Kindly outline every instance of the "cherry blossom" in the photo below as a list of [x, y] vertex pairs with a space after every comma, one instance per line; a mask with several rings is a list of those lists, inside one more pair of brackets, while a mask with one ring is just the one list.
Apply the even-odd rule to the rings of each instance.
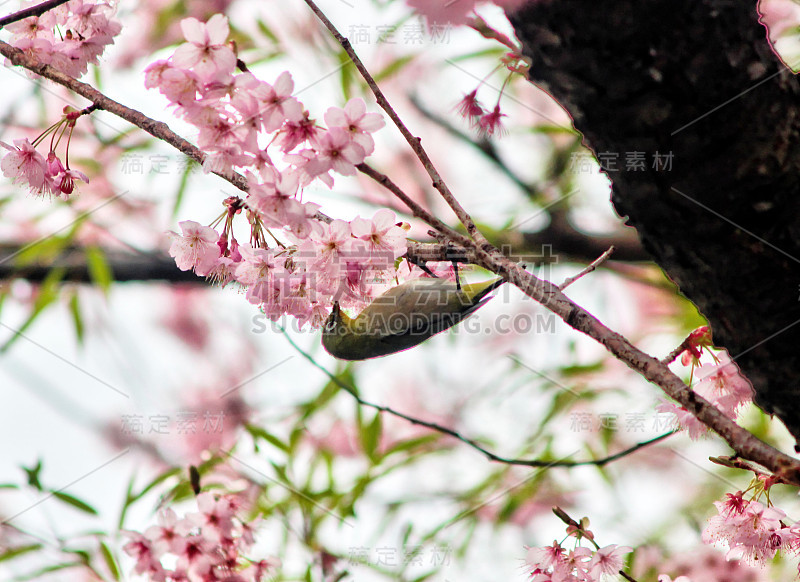
[[785, 512], [777, 508], [762, 503], [754, 499], [745, 500], [741, 491], [734, 494], [727, 494], [725, 501], [714, 502], [719, 514], [712, 517], [703, 533], [703, 540], [708, 544], [721, 543], [729, 548], [726, 558], [731, 559], [741, 559], [752, 565], [765, 565], [766, 561], [774, 557], [778, 550], [785, 547], [793, 551], [798, 547], [797, 530], [784, 524]]
[[258, 304], [274, 300], [275, 286], [276, 277], [282, 272], [282, 266], [275, 256], [275, 252], [271, 249], [254, 248], [249, 245], [243, 245], [240, 249], [242, 260], [237, 266], [235, 272], [235, 279], [247, 287], [246, 297], [252, 304]]
[[71, 169], [63, 169], [54, 177], [57, 190], [61, 192], [62, 198], [67, 199], [74, 189], [74, 183], [76, 179], [81, 180], [87, 184], [89, 181], [88, 177], [83, 173], [79, 171]]
[[681, 363], [685, 366], [692, 364], [698, 365], [703, 350], [712, 347], [712, 340], [710, 328], [707, 326], [701, 326], [690, 333], [686, 341], [686, 345], [687, 349], [681, 354]]
[[236, 56], [230, 48], [225, 45], [229, 32], [229, 28], [227, 18], [220, 14], [214, 14], [206, 24], [193, 17], [187, 18], [181, 21], [181, 29], [187, 42], [178, 47], [172, 57], [174, 65], [179, 68], [191, 69], [205, 80], [215, 80], [224, 78], [232, 73], [236, 64]]
[[633, 548], [625, 546], [619, 546], [615, 544], [611, 544], [597, 550], [593, 555], [589, 564], [589, 571], [594, 575], [602, 574], [615, 575], [621, 570], [624, 562], [623, 555], [633, 551]]
[[372, 219], [368, 220], [358, 217], [351, 221], [351, 231], [353, 236], [365, 242], [365, 248], [369, 256], [369, 261], [376, 266], [383, 268], [390, 268], [396, 259], [404, 255], [407, 248], [406, 233], [402, 228], [396, 225], [396, 215], [389, 209], [380, 209], [375, 214]]
[[243, 555], [253, 544], [255, 531], [260, 522], [246, 523], [235, 514], [244, 501], [240, 496], [215, 494], [210, 492], [200, 492], [196, 499], [199, 512], [191, 512], [181, 518], [169, 506], [159, 512], [158, 525], [150, 526], [143, 535], [134, 531], [122, 532], [130, 541], [123, 547], [124, 551], [136, 561], [134, 573], [146, 575], [152, 582], [219, 582], [237, 580], [241, 582], [261, 582], [265, 576], [274, 574], [281, 561], [272, 557], [260, 557], [252, 559]]
[[319, 139], [319, 147], [316, 157], [305, 166], [305, 170], [313, 177], [333, 171], [343, 175], [350, 176], [355, 175], [357, 171], [354, 166], [364, 161], [366, 155], [363, 147], [352, 141], [348, 132], [340, 128], [332, 128]]
[[752, 401], [753, 394], [752, 385], [741, 373], [736, 363], [731, 360], [726, 351], [719, 355], [719, 361], [715, 364], [707, 364], [700, 367], [697, 371], [698, 381], [694, 388], [696, 392], [706, 398], [731, 418], [735, 418], [737, 410], [744, 404]]
[[148, 575], [152, 580], [160, 582], [166, 579], [166, 574], [159, 559], [153, 543], [145, 536], [137, 532], [122, 532], [131, 539], [129, 542], [123, 546], [123, 551], [136, 560], [135, 573]]
[[180, 554], [184, 551], [186, 543], [183, 536], [186, 532], [174, 511], [167, 506], [158, 512], [158, 525], [154, 525], [146, 529], [144, 535], [151, 543], [156, 555], [160, 556], [169, 552], [176, 554]]
[[456, 107], [457, 111], [460, 115], [468, 120], [471, 124], [476, 125], [485, 112], [477, 98], [477, 88], [462, 98], [462, 99]]
[[[315, 120], [311, 119], [308, 111], [304, 111], [298, 118], [287, 119], [286, 122], [278, 133], [275, 142], [284, 152], [290, 152], [298, 146], [305, 143], [317, 145], [321, 136], [325, 133], [323, 129], [317, 125]], [[313, 153], [313, 150], [305, 150], [308, 151]]]
[[32, 192], [36, 194], [51, 193], [55, 190], [55, 185], [44, 157], [40, 154], [27, 138], [14, 140], [14, 147], [2, 141], [0, 145], [11, 152], [4, 156], [0, 164], [3, 174], [14, 182], [21, 181], [28, 184]]
[[156, 88], [172, 102], [179, 105], [189, 105], [195, 103], [200, 84], [200, 79], [194, 72], [174, 67], [170, 61], [155, 61], [145, 69], [145, 87], [150, 88]]
[[505, 131], [501, 124], [501, 118], [507, 116], [501, 112], [499, 102], [491, 112], [483, 114], [477, 122], [477, 126], [479, 135], [484, 138], [497, 134], [498, 135], [503, 135]]
[[114, 38], [121, 30], [121, 25], [111, 18], [113, 10], [106, 2], [91, 2], [84, 0], [73, 0], [38, 17], [30, 17], [6, 27], [15, 34], [11, 40], [12, 45], [35, 56], [39, 60], [52, 66], [62, 72], [74, 77], [79, 77], [87, 72], [89, 64], [96, 64], [107, 46], [114, 43]]
[[279, 75], [274, 84], [270, 85], [264, 82], [258, 82], [255, 88], [251, 89], [251, 93], [260, 105], [261, 126], [264, 131], [269, 133], [278, 130], [286, 120], [297, 122], [303, 118], [303, 111], [302, 104], [292, 96], [294, 85], [292, 78], [288, 71], [284, 71]]
[[169, 255], [175, 258], [177, 266], [183, 271], [192, 269], [199, 275], [206, 276], [214, 266], [220, 254], [217, 244], [220, 235], [213, 229], [193, 221], [186, 220], [179, 223], [183, 234], [171, 233], [173, 240], [169, 250]]
[[350, 224], [341, 220], [335, 220], [327, 225], [323, 225], [319, 231], [312, 234], [303, 246], [298, 256], [306, 265], [307, 270], [315, 270], [321, 278], [331, 280], [338, 280], [341, 272], [348, 262], [364, 260], [368, 258], [363, 241], [358, 240], [352, 237]]
[[[726, 351], [715, 357], [715, 363], [700, 366], [697, 371], [698, 381], [693, 385], [693, 390], [732, 419], [736, 419], [739, 409], [745, 404], [752, 401], [753, 393], [751, 384], [741, 373], [738, 367], [730, 358]], [[708, 432], [708, 428], [692, 414], [684, 408], [671, 402], [664, 402], [656, 407], [659, 412], [671, 413], [675, 415], [676, 423], [681, 429], [686, 430], [692, 439], [700, 438]], [[696, 364], [697, 360], [693, 357], [690, 362], [693, 368]]]
[[529, 548], [527, 554], [525, 562], [530, 569], [530, 582], [596, 582], [605, 576], [614, 576], [623, 568], [623, 555], [631, 552], [632, 548], [613, 544], [593, 551], [589, 548], [580, 546], [568, 551], [555, 540], [551, 546]]
[[333, 107], [328, 109], [324, 116], [325, 122], [329, 128], [341, 128], [350, 133], [352, 141], [361, 147], [367, 156], [374, 151], [374, 141], [370, 134], [384, 127], [385, 121], [378, 113], [367, 113], [366, 105], [362, 99], [355, 98], [348, 101], [344, 108]]
[[233, 534], [235, 511], [230, 499], [226, 497], [216, 498], [211, 492], [204, 492], [197, 495], [197, 502], [199, 513], [191, 513], [186, 516], [187, 521], [200, 529], [204, 538], [210, 542], [218, 543], [231, 538]]

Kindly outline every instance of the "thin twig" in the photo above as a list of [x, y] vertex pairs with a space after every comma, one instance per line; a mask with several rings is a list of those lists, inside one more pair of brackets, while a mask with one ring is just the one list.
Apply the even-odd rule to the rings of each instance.
[[668, 355], [661, 359], [661, 362], [666, 365], [670, 364], [674, 361], [685, 351], [690, 348], [691, 342], [691, 334], [684, 339], [682, 343], [668, 354]]
[[567, 287], [594, 270], [609, 258], [616, 248], [612, 245], [599, 257], [580, 272], [574, 276], [567, 278], [562, 284], [557, 287], [562, 291]]
[[482, 247], [487, 248], [491, 246], [479, 230], [470, 216], [464, 209], [453, 195], [439, 174], [427, 153], [421, 144], [421, 139], [412, 134], [389, 103], [382, 91], [355, 52], [350, 43], [337, 29], [327, 17], [312, 0], [305, 0], [306, 3], [342, 47], [370, 88], [375, 96], [378, 104], [387, 114], [401, 133], [420, 161], [432, 180], [432, 185], [442, 196], [464, 226], [471, 238]]
[[470, 241], [463, 235], [455, 231], [441, 221], [426, 210], [409, 196], [387, 176], [364, 163], [354, 166], [361, 172], [391, 192], [408, 206], [414, 216], [421, 219], [441, 233], [445, 235], [454, 243], [463, 246]]
[[48, 0], [40, 4], [26, 8], [2, 18], [0, 18], [0, 29], [10, 24], [32, 16], [38, 16], [69, 1], [70, 0]]
[[483, 18], [479, 16], [473, 16], [467, 20], [467, 25], [485, 38], [496, 41], [510, 49], [516, 55], [521, 55], [522, 48], [510, 38], [506, 35], [489, 26]]
[[316, 361], [310, 354], [298, 346], [285, 330], [281, 328], [282, 332], [292, 347], [312, 364], [324, 373], [329, 379], [355, 399], [358, 404], [402, 419], [413, 424], [427, 428], [452, 437], [466, 444], [484, 455], [488, 460], [510, 465], [544, 468], [554, 467], [603, 466], [667, 438], [677, 431], [672, 431], [662, 434], [654, 438], [634, 445], [613, 455], [599, 459], [578, 461], [562, 460], [554, 461], [548, 460], [508, 458], [500, 456], [488, 450], [473, 440], [450, 428], [407, 415], [392, 408], [367, 401], [360, 397], [354, 388], [341, 380]]

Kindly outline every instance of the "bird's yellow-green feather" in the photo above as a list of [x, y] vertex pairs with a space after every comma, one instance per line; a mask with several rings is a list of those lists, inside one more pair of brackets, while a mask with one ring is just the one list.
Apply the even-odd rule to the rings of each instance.
[[462, 285], [460, 290], [455, 282], [438, 278], [422, 278], [408, 281], [391, 289], [377, 298], [355, 318], [350, 318], [335, 305], [323, 331], [322, 345], [334, 357], [347, 360], [362, 360], [392, 354], [417, 345], [434, 335], [455, 325], [471, 314], [488, 300], [486, 296], [505, 281], [500, 279]]

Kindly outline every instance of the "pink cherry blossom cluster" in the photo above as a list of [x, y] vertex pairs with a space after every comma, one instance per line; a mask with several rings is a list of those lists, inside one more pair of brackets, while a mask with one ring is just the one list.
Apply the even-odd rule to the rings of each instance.
[[[355, 176], [356, 168], [375, 149], [372, 134], [386, 124], [378, 113], [367, 113], [363, 99], [353, 99], [343, 108], [332, 107], [323, 115], [328, 129], [318, 125], [296, 98], [292, 97], [293, 81], [289, 72], [282, 73], [273, 84], [261, 81], [248, 71], [236, 74], [237, 66], [244, 68], [227, 40], [229, 29], [227, 18], [217, 13], [205, 24], [194, 18], [183, 19], [181, 26], [187, 42], [179, 46], [170, 59], [155, 62], [146, 69], [145, 86], [159, 89], [176, 107], [178, 114], [199, 129], [198, 146], [207, 154], [203, 169], [225, 173], [235, 168], [247, 168], [251, 185], [260, 183], [268, 190], [261, 193], [287, 198], [294, 197], [289, 188], [304, 187], [316, 178], [330, 187], [334, 184], [331, 172]], [[271, 158], [267, 146], [277, 146], [287, 167], [279, 170]]]
[[757, 481], [763, 484], [755, 488], [757, 492], [752, 499], [746, 500], [742, 491], [732, 494], [727, 494], [725, 500], [714, 502], [719, 514], [710, 519], [707, 527], [703, 533], [703, 540], [710, 545], [719, 542], [728, 546], [727, 560], [742, 559], [749, 564], [765, 566], [767, 561], [773, 558], [779, 550], [785, 549], [795, 553], [800, 552], [800, 522], [788, 527], [782, 520], [787, 516], [784, 512], [770, 504], [767, 496], [767, 506], [755, 499], [769, 488], [769, 477], [765, 480], [762, 475]]
[[[475, 10], [478, 0], [406, 0], [408, 5], [420, 14], [426, 17], [429, 23], [443, 24], [447, 23], [454, 24], [464, 24]], [[492, 2], [507, 11], [514, 11], [530, 0], [492, 0]]]
[[[695, 369], [699, 362], [700, 346], [709, 344], [697, 344], [683, 353], [690, 354], [688, 358], [682, 358], [683, 363], [691, 362], [693, 377], [696, 373], [697, 380], [691, 388], [730, 418], [735, 420], [741, 407], [752, 400], [753, 392], [751, 384], [741, 373], [738, 367], [725, 351], [718, 356], [711, 353], [715, 363], [702, 365]], [[674, 414], [679, 427], [687, 431], [691, 439], [697, 439], [708, 433], [708, 428], [686, 409], [671, 402], [664, 402], [656, 407], [658, 411]], [[698, 334], [698, 341], [704, 341], [704, 334]]]
[[107, 46], [114, 43], [114, 38], [121, 30], [121, 24], [111, 18], [115, 8], [108, 2], [93, 2], [86, 0], [73, 0], [46, 12], [40, 16], [33, 16], [8, 25], [6, 28], [14, 34], [10, 44], [33, 55], [37, 60], [73, 77], [78, 78], [87, 72], [89, 64], [96, 64]]
[[[296, 317], [301, 325], [308, 323], [315, 328], [323, 325], [333, 301], [338, 301], [343, 307], [362, 308], [396, 275], [395, 261], [406, 252], [405, 230], [395, 224], [394, 212], [382, 208], [370, 219], [356, 218], [351, 221], [333, 220], [330, 224], [312, 221], [305, 238], [294, 237], [296, 244], [265, 248], [260, 244], [239, 244], [233, 236], [228, 243], [228, 228], [221, 234], [212, 228], [190, 221], [180, 222], [182, 234], [172, 233], [173, 241], [169, 251], [181, 270], [194, 269], [198, 275], [210, 277], [224, 284], [233, 280], [245, 288], [247, 299], [262, 309], [267, 316], [274, 321], [285, 315]], [[261, 213], [248, 210], [251, 224], [261, 221]]]
[[[525, 560], [526, 566], [530, 568], [530, 582], [596, 582], [606, 576], [616, 576], [623, 566], [624, 555], [631, 552], [633, 548], [612, 544], [601, 548], [594, 540], [594, 533], [588, 529], [589, 519], [585, 517], [578, 522], [571, 518], [560, 507], [554, 507], [553, 512], [567, 524], [567, 538], [575, 537], [575, 548], [569, 550], [556, 540], [551, 546], [529, 548]], [[579, 545], [584, 538], [594, 546], [595, 550]]]
[[633, 550], [629, 547], [613, 544], [594, 550], [580, 546], [568, 550], [555, 540], [551, 546], [529, 548], [526, 558], [526, 565], [531, 569], [530, 576], [530, 582], [594, 582], [599, 581], [603, 575], [616, 576], [623, 566], [624, 560], [623, 556]]
[[[27, 184], [32, 194], [40, 196], [60, 196], [66, 200], [73, 191], [76, 179], [89, 183], [86, 174], [69, 168], [69, 142], [77, 119], [82, 115], [90, 112], [91, 108], [79, 112], [68, 106], [64, 109], [64, 115], [61, 120], [46, 130], [31, 143], [27, 138], [14, 140], [14, 146], [0, 141], [0, 146], [8, 150], [0, 162], [0, 168], [5, 176], [13, 181]], [[55, 151], [61, 138], [68, 130], [65, 159], [67, 163], [63, 164]], [[35, 149], [42, 142], [49, 134], [51, 138], [47, 159]]]
[[250, 549], [254, 542], [254, 526], [238, 518], [236, 514], [240, 507], [239, 497], [229, 495], [216, 496], [208, 491], [196, 495], [199, 512], [189, 513], [180, 520], [171, 508], [163, 508], [158, 514], [158, 524], [150, 527], [143, 533], [132, 531], [123, 532], [130, 540], [122, 549], [137, 561], [133, 572], [155, 582], [260, 582], [270, 576], [281, 563], [277, 558], [264, 559], [257, 561], [245, 558], [242, 554]]
[[[357, 166], [375, 149], [372, 133], [385, 125], [379, 113], [367, 113], [363, 99], [351, 99], [344, 108], [330, 107], [324, 115], [327, 130], [316, 123], [292, 93], [293, 81], [286, 71], [272, 85], [257, 79], [251, 72], [235, 72], [243, 67], [227, 40], [229, 29], [226, 17], [216, 14], [205, 24], [191, 17], [180, 23], [187, 42], [177, 48], [171, 58], [148, 66], [145, 86], [159, 89], [173, 104], [180, 115], [199, 129], [198, 146], [207, 154], [203, 168], [225, 174], [241, 168], [246, 172], [249, 193], [245, 200], [227, 199], [222, 231], [190, 221], [181, 222], [182, 235], [174, 234], [170, 253], [182, 270], [191, 270], [225, 284], [232, 280], [245, 287], [248, 300], [259, 306], [273, 321], [286, 313], [317, 328], [324, 322], [331, 303], [338, 300], [345, 307], [363, 306], [381, 286], [396, 276], [396, 260], [406, 252], [405, 230], [396, 224], [394, 213], [380, 209], [373, 218], [326, 222], [318, 213], [319, 205], [298, 199], [303, 187], [318, 179], [331, 188], [334, 174], [355, 175]], [[245, 213], [250, 231], [250, 243], [240, 245], [233, 235], [233, 217]], [[282, 155], [281, 169], [272, 161], [276, 150]], [[276, 241], [271, 249], [267, 236]], [[283, 237], [279, 241], [273, 229]]]

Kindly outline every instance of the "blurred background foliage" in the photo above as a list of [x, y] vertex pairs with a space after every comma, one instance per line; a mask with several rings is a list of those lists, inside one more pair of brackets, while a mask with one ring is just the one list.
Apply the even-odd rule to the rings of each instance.
[[[749, 475], [707, 463], [707, 457], [729, 452], [716, 438], [694, 443], [679, 434], [605, 464], [546, 468], [493, 462], [463, 439], [504, 458], [547, 462], [599, 460], [671, 431], [669, 419], [655, 413], [659, 392], [514, 289], [504, 289], [472, 321], [412, 351], [363, 364], [336, 363], [320, 349], [316, 332], [265, 321], [233, 288], [220, 289], [177, 269], [166, 253], [167, 235], [181, 219], [210, 223], [233, 188], [126, 124], [100, 111], [77, 125], [72, 162], [92, 180], [68, 201], [34, 199], [5, 179], [0, 184], [0, 349], [3, 361], [5, 458], [0, 479], [0, 578], [11, 580], [127, 580], [133, 563], [122, 551], [121, 529], [144, 531], [163, 505], [191, 506], [190, 466], [196, 467], [203, 489], [231, 491], [247, 499], [250, 515], [264, 518], [254, 558], [281, 556], [280, 580], [450, 580], [525, 579], [524, 546], [546, 545], [563, 537], [563, 526], [549, 511], [556, 504], [577, 518], [588, 515], [598, 541], [636, 546], [632, 572], [638, 581], [654, 581], [658, 572], [729, 581], [780, 579], [791, 566], [778, 561], [762, 571], [725, 562], [721, 552], [701, 545], [700, 534], [716, 500], [747, 485]], [[610, 209], [608, 181], [559, 106], [517, 74], [504, 88], [503, 47], [466, 27], [433, 32], [400, 1], [321, 2], [363, 59], [413, 132], [421, 137], [448, 183], [493, 243], [555, 283], [573, 275], [613, 244], [618, 250], [606, 264], [570, 288], [572, 298], [655, 356], [664, 356], [704, 321], [641, 249], [635, 235]], [[301, 2], [148, 1], [118, 6], [124, 32], [88, 80], [108, 95], [161, 121], [191, 140], [191, 128], [172, 117], [161, 96], [144, 91], [142, 70], [180, 41], [180, 18], [228, 14], [240, 57], [257, 76], [269, 82], [287, 68], [313, 119], [352, 96], [364, 97], [371, 111], [378, 110], [352, 64]], [[8, 93], [2, 104], [3, 141], [36, 135], [77, 99], [58, 88], [7, 68]], [[311, 186], [303, 193], [331, 216], [348, 219], [388, 205], [412, 225], [411, 238], [428, 241], [427, 230], [375, 184], [358, 178], [338, 180], [333, 191]], [[392, 127], [381, 130], [372, 163], [449, 224], [454, 220]], [[490, 108], [499, 97], [507, 135], [489, 140], [478, 137], [453, 109], [475, 87]], [[788, 448], [785, 430], [753, 407], [744, 425], [765, 442]], [[795, 493], [775, 487], [773, 501], [792, 515]], [[501, 12], [485, 7], [486, 21], [508, 34]], [[395, 412], [457, 433], [463, 440], [400, 417]]]

